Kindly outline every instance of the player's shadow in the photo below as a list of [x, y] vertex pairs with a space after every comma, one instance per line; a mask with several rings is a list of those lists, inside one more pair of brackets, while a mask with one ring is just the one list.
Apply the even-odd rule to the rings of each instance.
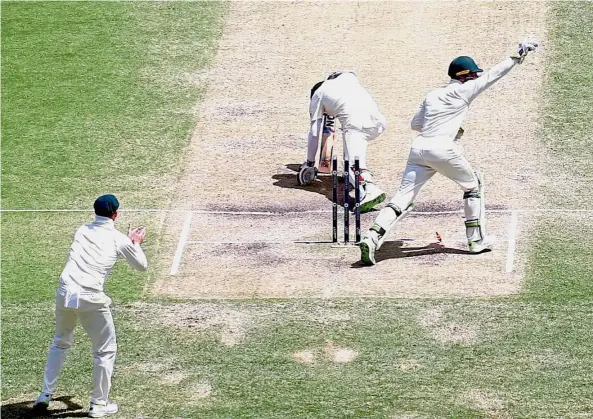
[[[276, 181], [273, 185], [283, 188], [294, 189], [300, 189], [320, 194], [330, 201], [332, 201], [332, 178], [331, 174], [319, 174], [315, 182], [307, 186], [302, 186], [298, 184], [297, 175], [300, 169], [300, 164], [287, 164], [286, 168], [294, 172], [290, 174], [276, 174], [271, 177]], [[343, 205], [344, 184], [343, 179], [340, 175], [338, 178], [338, 204]]]
[[[386, 241], [378, 252], [375, 253], [375, 259], [377, 263], [384, 260], [431, 255], [438, 254], [451, 254], [472, 255], [474, 254], [466, 250], [453, 248], [437, 243], [432, 243], [425, 246], [403, 247], [404, 241], [400, 240], [401, 241]], [[360, 260], [351, 265], [352, 268], [356, 268], [367, 267]]]
[[22, 402], [5, 404], [1, 406], [0, 418], [4, 419], [29, 418], [59, 418], [82, 417], [88, 417], [88, 412], [82, 410], [84, 407], [76, 403], [71, 400], [72, 396], [62, 396], [52, 400], [52, 403], [61, 402], [66, 405], [65, 408], [45, 410], [46, 409], [33, 409], [33, 401]]

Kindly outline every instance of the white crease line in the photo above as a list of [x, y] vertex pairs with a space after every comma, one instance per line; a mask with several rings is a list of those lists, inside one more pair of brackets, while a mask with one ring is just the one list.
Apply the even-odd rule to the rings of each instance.
[[[324, 245], [330, 245], [333, 247], [351, 247], [356, 245], [353, 241], [346, 244], [342, 241], [336, 242], [320, 240], [319, 241], [311, 240], [312, 241], [304, 240], [229, 240], [193, 240], [186, 242], [186, 245], [199, 244], [206, 244], [223, 245], [227, 244], [232, 245], [252, 245], [283, 244], [304, 244], [311, 245], [315, 244]], [[407, 243], [418, 243], [439, 244], [437, 238], [430, 238], [403, 238], [386, 240], [386, 242]], [[449, 240], [445, 240], [440, 244], [445, 245], [454, 245], [466, 241], [465, 237], [454, 238]]]
[[[289, 215], [316, 214], [330, 214], [332, 210], [313, 210], [291, 211], [280, 212], [264, 211], [218, 211], [174, 209], [142, 208], [121, 209], [117, 212], [146, 212], [185, 213], [189, 212], [199, 215], [245, 215], [278, 216]], [[515, 212], [528, 214], [547, 213], [593, 213], [593, 209], [577, 209], [545, 208], [538, 208], [539, 209], [493, 210], [486, 209], [486, 213], [497, 214], [507, 214]], [[93, 209], [0, 209], [1, 213], [41, 213], [45, 212], [49, 213], [62, 212], [66, 213], [73, 212], [85, 212], [92, 213]], [[463, 210], [455, 211], [412, 211], [409, 215], [416, 215], [420, 216], [427, 215], [464, 214]]]
[[[85, 212], [92, 213], [95, 211], [92, 209], [1, 209], [0, 212], [9, 213], [52, 213], [57, 212], [72, 213]], [[177, 210], [154, 209], [118, 209], [118, 212], [187, 212], [186, 210], [182, 210], [176, 211]], [[33, 0], [22, 0], [25, 1], [35, 1]], [[42, 1], [48, 1], [46, 0], [39, 0]]]
[[191, 241], [187, 241], [186, 244], [230, 244], [241, 245], [274, 244], [337, 244], [341, 243], [334, 243], [330, 241], [306, 241], [277, 240], [247, 240], [245, 241], [235, 240], [213, 241], [207, 240], [195, 240]]
[[514, 260], [516, 247], [516, 243], [518, 223], [518, 211], [513, 211], [511, 215], [511, 219], [508, 234], [508, 243], [506, 263], [505, 270], [506, 273], [511, 273], [514, 268]]
[[173, 276], [177, 274], [179, 270], [179, 268], [189, 233], [191, 224], [192, 217], [192, 213], [190, 210], [186, 215], [180, 236], [177, 248], [174, 257], [171, 268], [170, 275]]

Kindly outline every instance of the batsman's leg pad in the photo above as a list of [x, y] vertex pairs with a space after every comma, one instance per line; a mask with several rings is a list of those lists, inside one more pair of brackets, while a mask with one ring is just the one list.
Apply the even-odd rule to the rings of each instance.
[[324, 115], [321, 139], [321, 149], [319, 157], [318, 173], [330, 173], [331, 157], [332, 159], [335, 140], [335, 116]]
[[368, 145], [366, 133], [351, 129], [349, 129], [343, 133], [343, 142], [345, 155], [353, 165], [354, 157], [358, 157], [361, 169], [367, 169], [367, 160], [366, 160]]
[[368, 169], [364, 169], [361, 173], [360, 178], [360, 194], [361, 198], [360, 209], [361, 213], [367, 212], [383, 202], [386, 198], [385, 192], [378, 187], [373, 181], [372, 174]]
[[[364, 200], [366, 192], [366, 187], [367, 183], [374, 183], [373, 180], [372, 174], [369, 170], [365, 168], [361, 168], [359, 178], [359, 184], [361, 200]], [[350, 173], [350, 180], [349, 178], [350, 183], [354, 188], [355, 184], [355, 179], [354, 168], [351, 168]]]
[[[365, 168], [360, 169], [359, 182], [359, 190], [361, 202], [360, 203], [360, 209], [361, 213], [367, 212], [384, 201], [387, 195], [373, 182], [372, 172]], [[349, 181], [351, 186], [356, 187], [354, 170], [352, 167], [349, 174]]]
[[367, 184], [365, 183], [367, 182], [374, 183], [372, 172], [369, 169], [365, 168], [361, 168], [360, 173], [360, 179], [361, 185]]

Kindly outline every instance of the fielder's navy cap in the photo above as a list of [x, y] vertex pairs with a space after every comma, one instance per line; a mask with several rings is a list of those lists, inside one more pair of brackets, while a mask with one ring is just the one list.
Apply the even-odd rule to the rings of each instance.
[[119, 207], [119, 203], [117, 199], [114, 195], [109, 194], [103, 195], [96, 199], [94, 203], [94, 208], [96, 216], [97, 215], [106, 217], [110, 217], [117, 211]]

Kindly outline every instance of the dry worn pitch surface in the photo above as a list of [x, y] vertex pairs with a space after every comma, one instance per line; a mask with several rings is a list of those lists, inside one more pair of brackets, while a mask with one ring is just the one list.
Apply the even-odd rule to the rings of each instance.
[[[542, 54], [530, 58], [472, 104], [463, 142], [469, 161], [487, 173], [487, 209], [503, 211], [489, 214], [489, 230], [501, 240], [495, 252], [476, 256], [466, 254], [462, 214], [414, 215], [402, 222], [391, 238], [416, 239], [386, 243], [378, 256], [380, 263], [372, 268], [360, 268], [358, 248], [293, 242], [302, 240], [327, 241], [331, 238], [330, 178], [304, 189], [296, 185], [295, 170], [305, 158], [309, 87], [333, 70], [354, 69], [375, 98], [390, 123], [390, 129], [370, 144], [368, 162], [379, 184], [392, 196], [399, 183], [413, 134], [409, 129], [409, 120], [426, 92], [446, 82], [446, 69], [452, 57], [470, 54], [486, 69], [509, 55], [517, 41], [532, 32], [545, 42], [545, 4], [502, 2], [368, 2], [295, 3], [279, 2], [233, 2], [209, 82], [208, 94], [200, 106], [197, 125], [183, 163], [183, 170], [171, 209], [201, 211], [193, 215], [178, 274], [169, 274], [186, 213], [171, 213], [165, 221], [165, 232], [152, 293], [177, 297], [216, 298], [275, 297], [498, 295], [518, 292], [535, 217], [520, 214], [513, 273], [505, 272], [511, 210], [538, 208], [536, 186], [544, 180], [538, 168], [546, 158], [540, 151], [534, 134], [543, 61]], [[454, 183], [436, 175], [417, 198], [417, 211], [461, 211], [463, 194]], [[437, 230], [444, 237], [445, 247], [437, 250], [430, 245]], [[363, 215], [363, 231], [369, 227], [377, 213]], [[240, 214], [236, 212], [271, 212], [276, 214]]]

